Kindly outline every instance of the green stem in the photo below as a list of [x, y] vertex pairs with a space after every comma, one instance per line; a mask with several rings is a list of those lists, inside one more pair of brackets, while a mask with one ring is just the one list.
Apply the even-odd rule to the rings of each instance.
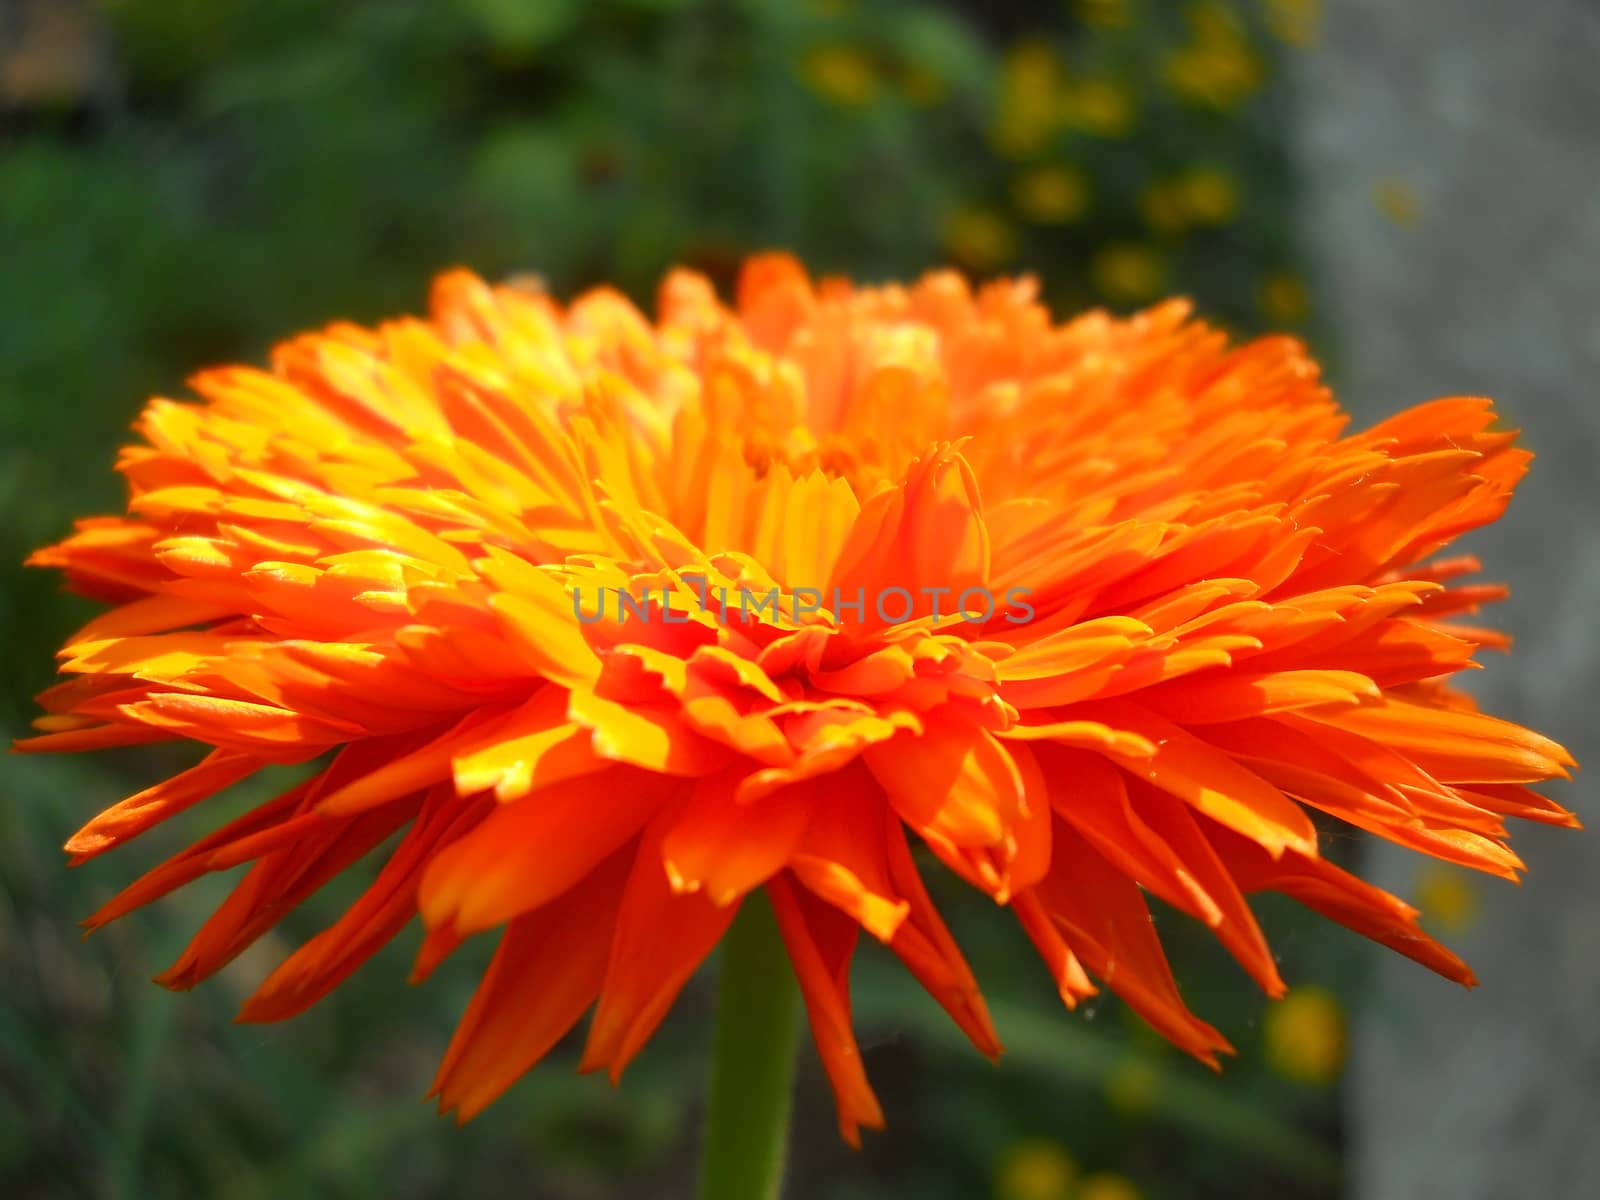
[[798, 991], [771, 906], [762, 892], [749, 895], [723, 941], [701, 1172], [700, 1200], [776, 1200], [780, 1193], [792, 1089], [796, 1028], [800, 1005]]

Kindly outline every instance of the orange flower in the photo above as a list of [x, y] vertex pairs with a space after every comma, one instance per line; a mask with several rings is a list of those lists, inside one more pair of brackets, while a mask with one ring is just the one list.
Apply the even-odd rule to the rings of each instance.
[[1172, 302], [1122, 322], [1096, 312], [1056, 326], [1024, 280], [970, 289], [953, 273], [861, 291], [772, 254], [749, 262], [730, 310], [696, 274], [669, 276], [654, 324], [611, 290], [568, 305], [452, 272], [436, 283], [431, 320], [333, 328], [280, 345], [270, 372], [225, 366], [193, 379], [202, 404], [152, 400], [122, 461], [131, 515], [92, 519], [31, 561], [64, 569], [75, 588], [115, 606], [71, 638], [30, 750], [69, 750], [183, 739], [211, 748], [199, 764], [104, 811], [66, 844], [75, 863], [91, 859], [268, 765], [328, 757], [310, 778], [156, 867], [88, 919], [97, 927], [210, 871], [252, 866], [161, 981], [185, 989], [215, 972], [321, 886], [403, 829], [372, 885], [335, 924], [288, 957], [244, 1007], [244, 1020], [282, 1019], [323, 996], [421, 912], [420, 978], [468, 936], [501, 928], [501, 945], [449, 1048], [434, 1090], [464, 1118], [492, 1101], [593, 1007], [583, 1067], [621, 1074], [755, 888], [771, 898], [849, 1140], [883, 1120], [852, 1034], [847, 971], [860, 929], [888, 946], [986, 1055], [1001, 1050], [974, 978], [925, 891], [912, 841], [1017, 916], [1070, 1007], [1106, 984], [1177, 1045], [1213, 1065], [1224, 1038], [1184, 1006], [1145, 907], [1149, 892], [1207, 924], [1271, 996], [1285, 990], [1244, 894], [1278, 890], [1458, 981], [1468, 968], [1418, 928], [1413, 909], [1321, 858], [1313, 810], [1446, 861], [1514, 878], [1503, 818], [1578, 823], [1525, 785], [1565, 775], [1573, 760], [1552, 741], [1478, 711], [1441, 681], [1505, 638], [1454, 620], [1501, 590], [1458, 582], [1472, 559], [1426, 560], [1458, 534], [1497, 518], [1528, 461], [1482, 399], [1440, 399], [1352, 437], [1299, 343], [1278, 337], [1235, 348]]

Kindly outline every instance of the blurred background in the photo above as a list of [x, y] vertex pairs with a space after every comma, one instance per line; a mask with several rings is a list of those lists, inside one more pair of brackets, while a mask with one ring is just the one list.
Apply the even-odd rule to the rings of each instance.
[[[1519, 635], [1515, 657], [1489, 663], [1479, 694], [1593, 758], [1600, 662], [1593, 598], [1600, 590], [1600, 414], [1591, 382], [1600, 376], [1599, 18], [1589, 0], [1072, 0], [921, 4], [878, 0], [0, 0], [0, 734], [25, 732], [57, 642], [88, 613], [20, 559], [85, 513], [121, 507], [110, 460], [147, 394], [179, 394], [190, 369], [224, 359], [261, 360], [274, 338], [339, 317], [367, 321], [420, 307], [437, 268], [462, 262], [493, 278], [534, 272], [558, 293], [609, 280], [647, 303], [664, 267], [687, 261], [726, 283], [747, 249], [786, 245], [816, 268], [881, 279], [952, 261], [974, 274], [1035, 271], [1056, 309], [1132, 308], [1177, 291], [1238, 333], [1289, 328], [1309, 338], [1363, 423], [1441, 393], [1493, 393], [1541, 457], [1507, 519], [1471, 543], [1518, 591], [1490, 620]], [[990, 996], [1008, 1057], [991, 1068], [869, 946], [856, 971], [858, 1025], [891, 1124], [856, 1154], [839, 1142], [821, 1073], [803, 1060], [790, 1196], [1051, 1199], [1583, 1196], [1600, 1189], [1600, 856], [1594, 837], [1528, 829], [1516, 841], [1533, 870], [1521, 891], [1350, 841], [1339, 850], [1413, 903], [1486, 981], [1466, 995], [1282, 903], [1259, 906], [1293, 992], [1270, 1007], [1217, 949], [1169, 912], [1158, 917], [1190, 1003], [1240, 1049], [1220, 1079], [1178, 1055], [1110, 998], [1065, 1015], [1021, 935], [969, 896], [945, 906]], [[232, 1012], [277, 959], [343, 908], [349, 888], [331, 887], [195, 994], [173, 996], [150, 984], [230, 883], [198, 884], [81, 942], [74, 923], [141, 871], [211, 827], [203, 809], [110, 858], [69, 873], [58, 847], [88, 816], [173, 768], [149, 748], [81, 759], [0, 758], [0, 1193], [8, 1197], [674, 1197], [689, 1194], [710, 1001], [700, 979], [618, 1090], [574, 1073], [568, 1046], [460, 1131], [420, 1100], [485, 956], [470, 945], [422, 988], [406, 988], [407, 937], [305, 1016], [282, 1026], [233, 1026]], [[1590, 812], [1581, 782], [1558, 798]]]

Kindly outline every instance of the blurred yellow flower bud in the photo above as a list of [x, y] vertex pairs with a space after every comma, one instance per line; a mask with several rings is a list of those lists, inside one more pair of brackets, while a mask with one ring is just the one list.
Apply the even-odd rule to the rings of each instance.
[[1220, 225], [1231, 221], [1238, 212], [1238, 193], [1236, 184], [1230, 176], [1215, 168], [1196, 168], [1179, 177], [1176, 184], [1183, 208], [1192, 223], [1202, 225]]
[[1403, 227], [1410, 227], [1416, 224], [1421, 214], [1421, 201], [1417, 190], [1407, 181], [1396, 177], [1378, 181], [1374, 189], [1374, 201], [1379, 210], [1394, 223]]
[[1302, 323], [1310, 313], [1309, 289], [1301, 277], [1289, 272], [1275, 272], [1264, 277], [1258, 286], [1257, 301], [1262, 313], [1275, 325], [1296, 325]]
[[1421, 871], [1416, 891], [1417, 904], [1425, 921], [1433, 921], [1444, 933], [1457, 933], [1468, 927], [1476, 915], [1478, 904], [1478, 895], [1465, 872], [1447, 866], [1430, 864]]
[[1303, 1083], [1326, 1085], [1337, 1077], [1343, 1066], [1346, 1053], [1346, 1035], [1344, 1015], [1336, 998], [1325, 989], [1310, 986], [1292, 989], [1284, 999], [1268, 1008], [1264, 1023], [1265, 1050], [1269, 1064], [1284, 1077]]
[[1258, 89], [1264, 80], [1265, 69], [1235, 9], [1220, 0], [1202, 0], [1187, 7], [1186, 15], [1194, 36], [1190, 42], [1169, 55], [1165, 65], [1165, 75], [1168, 86], [1181, 98], [1191, 103], [1226, 110], [1237, 106]]
[[1143, 1058], [1130, 1058], [1108, 1074], [1105, 1086], [1107, 1101], [1114, 1110], [1125, 1116], [1138, 1116], [1148, 1112], [1154, 1104], [1160, 1085], [1160, 1074], [1155, 1064]]
[[1005, 1154], [995, 1177], [995, 1200], [1068, 1200], [1077, 1174], [1076, 1163], [1060, 1143], [1044, 1139], [1031, 1139], [1014, 1144]]
[[1046, 41], [1031, 40], [1018, 43], [1008, 51], [1001, 66], [999, 102], [990, 138], [999, 153], [1009, 158], [1023, 158], [1041, 148], [1055, 131], [1059, 123], [1060, 96], [1063, 83], [1063, 66], [1055, 48]]
[[1012, 186], [1012, 197], [1017, 210], [1026, 218], [1038, 224], [1063, 224], [1072, 222], [1082, 216], [1089, 206], [1089, 188], [1083, 173], [1072, 167], [1058, 164], [1034, 168], [1017, 177]]
[[1061, 120], [1068, 125], [1103, 137], [1120, 137], [1130, 133], [1136, 121], [1137, 109], [1134, 98], [1128, 89], [1115, 81], [1103, 79], [1089, 79], [1073, 82], [1062, 93], [1060, 107]]
[[1086, 25], [1099, 28], [1124, 28], [1132, 22], [1133, 6], [1131, 0], [1076, 0], [1073, 6], [1075, 15]]
[[1266, 22], [1269, 30], [1284, 43], [1301, 48], [1308, 48], [1315, 45], [1320, 36], [1321, 0], [1265, 0]]
[[943, 234], [945, 248], [962, 265], [978, 270], [993, 269], [1012, 259], [1018, 251], [1018, 236], [1015, 227], [1001, 215], [987, 208], [967, 207], [952, 212], [946, 219]]
[[801, 62], [801, 78], [814, 93], [832, 103], [853, 106], [866, 105], [876, 98], [879, 88], [879, 77], [875, 64], [861, 48], [842, 44], [815, 47], [806, 53]]
[[1093, 258], [1090, 268], [1091, 281], [1100, 293], [1112, 302], [1135, 303], [1151, 300], [1165, 290], [1166, 272], [1162, 260], [1150, 247], [1135, 243], [1113, 243], [1101, 249]]
[[1248, 98], [1262, 83], [1265, 68], [1251, 49], [1229, 45], [1215, 48], [1187, 48], [1171, 54], [1166, 65], [1166, 79], [1173, 91], [1189, 102], [1225, 110], [1233, 108]]
[[1142, 1200], [1142, 1194], [1136, 1185], [1127, 1177], [1114, 1172], [1099, 1172], [1085, 1178], [1077, 1191], [1075, 1200]]

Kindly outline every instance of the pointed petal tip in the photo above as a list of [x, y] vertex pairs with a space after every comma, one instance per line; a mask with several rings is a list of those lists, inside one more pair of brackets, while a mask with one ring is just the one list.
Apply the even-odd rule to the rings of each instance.
[[461, 1128], [481, 1115], [500, 1093], [487, 1096], [470, 1096], [453, 1100], [447, 1112], [452, 1112], [457, 1129]]
[[592, 1044], [592, 1030], [591, 1028], [590, 1041], [585, 1044], [580, 1060], [575, 1070], [579, 1075], [590, 1075], [608, 1066], [608, 1062], [597, 1053]]
[[1085, 992], [1080, 985], [1076, 985], [1068, 981], [1058, 986], [1058, 996], [1069, 1011], [1075, 1011], [1079, 1003], [1100, 994], [1100, 989], [1091, 983]]
[[460, 1127], [463, 1123], [455, 1106], [449, 1103], [442, 1097], [440, 1085], [436, 1080], [432, 1087], [422, 1098], [423, 1102], [434, 1101], [435, 1115], [441, 1119], [454, 1116], [456, 1126]]
[[973, 1011], [970, 1029], [963, 1023], [963, 1030], [976, 1050], [993, 1064], [997, 1064], [1005, 1052], [1005, 1048], [993, 1026], [992, 1019], [983, 1000], [979, 997], [969, 1006]]
[[169, 991], [178, 992], [191, 990], [197, 982], [186, 965], [179, 962], [151, 978], [152, 982]]
[[428, 924], [426, 914], [423, 915], [425, 930], [423, 941], [418, 948], [406, 982], [411, 985], [420, 984], [430, 977], [439, 964], [463, 943], [464, 937], [458, 932], [454, 922], [446, 919], [436, 924]]
[[1212, 1036], [1211, 1046], [1203, 1053], [1195, 1056], [1210, 1069], [1217, 1074], [1222, 1074], [1223, 1068], [1220, 1056], [1237, 1057], [1238, 1052], [1234, 1046], [1213, 1029], [1210, 1031]]

